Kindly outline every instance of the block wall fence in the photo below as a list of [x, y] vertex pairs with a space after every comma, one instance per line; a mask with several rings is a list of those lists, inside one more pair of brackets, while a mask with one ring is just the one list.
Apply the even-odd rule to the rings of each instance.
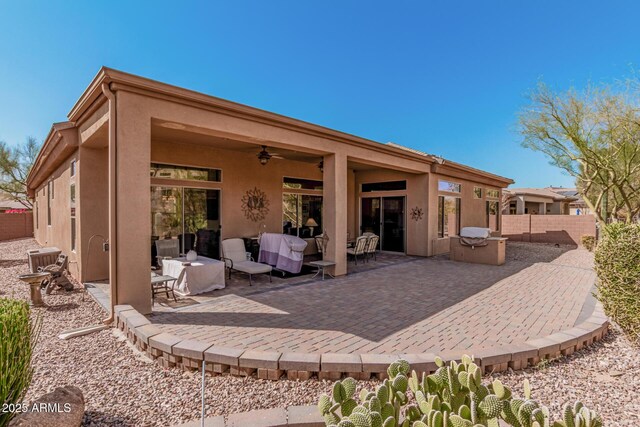
[[0, 213], [0, 241], [8, 240], [27, 237], [33, 237], [33, 215], [30, 211], [26, 213]]
[[508, 238], [513, 241], [518, 241], [540, 243], [546, 243], [580, 245], [581, 237], [584, 235], [596, 236], [596, 224], [595, 217], [591, 215], [534, 215], [527, 214], [523, 215], [502, 215], [502, 236]]

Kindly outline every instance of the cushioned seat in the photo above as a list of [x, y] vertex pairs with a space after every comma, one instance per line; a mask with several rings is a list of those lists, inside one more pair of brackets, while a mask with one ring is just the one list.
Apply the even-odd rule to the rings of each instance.
[[249, 275], [249, 279], [250, 287], [252, 284], [252, 276], [255, 274], [269, 274], [270, 282], [272, 268], [270, 265], [254, 262], [250, 255], [246, 252], [243, 240], [239, 238], [234, 238], [230, 239], [226, 239], [222, 241], [222, 259], [225, 263], [229, 271], [229, 277], [230, 279], [232, 270], [244, 273]]
[[272, 271], [272, 267], [269, 265], [255, 262], [253, 261], [247, 260], [245, 261], [233, 262], [233, 269], [249, 274], [261, 274], [268, 273]]

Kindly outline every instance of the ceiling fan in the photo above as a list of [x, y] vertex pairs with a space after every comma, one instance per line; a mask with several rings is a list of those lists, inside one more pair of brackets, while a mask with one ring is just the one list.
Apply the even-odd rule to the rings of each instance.
[[261, 150], [258, 154], [257, 152], [257, 156], [259, 160], [262, 165], [266, 165], [271, 158], [281, 159], [285, 159], [279, 154], [274, 152], [270, 153], [267, 150], [267, 146], [263, 145]]

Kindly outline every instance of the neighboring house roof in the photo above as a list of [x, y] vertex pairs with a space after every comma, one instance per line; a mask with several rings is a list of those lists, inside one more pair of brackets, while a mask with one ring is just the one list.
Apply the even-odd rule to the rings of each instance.
[[554, 201], [572, 201], [577, 200], [577, 197], [568, 195], [564, 195], [549, 188], [511, 188], [504, 191], [512, 196], [512, 197], [517, 195], [520, 196], [530, 196], [541, 197], [550, 199]]
[[553, 191], [559, 194], [569, 197], [574, 198], [571, 201], [571, 205], [575, 205], [586, 206], [586, 204], [582, 196], [581, 196], [576, 188], [552, 187], [548, 187]]
[[19, 209], [28, 209], [25, 205], [16, 200], [0, 199], [0, 210]]

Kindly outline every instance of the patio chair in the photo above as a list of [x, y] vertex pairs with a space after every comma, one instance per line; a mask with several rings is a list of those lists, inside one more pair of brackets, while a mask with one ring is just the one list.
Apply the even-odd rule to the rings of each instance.
[[230, 280], [232, 270], [248, 274], [250, 287], [252, 284], [252, 276], [256, 274], [269, 274], [270, 283], [272, 279], [271, 275], [272, 269], [270, 265], [254, 262], [252, 257], [246, 252], [243, 240], [239, 238], [231, 238], [222, 241], [222, 257], [221, 257], [229, 271], [229, 278]]
[[42, 288], [46, 288], [46, 293], [47, 295], [51, 293], [55, 287], [63, 288], [67, 291], [73, 290], [74, 286], [63, 273], [68, 270], [68, 257], [61, 253], [57, 258], [56, 263], [43, 267], [38, 267], [36, 272], [46, 272], [51, 273], [51, 277], [49, 279], [42, 282]]
[[185, 273], [186, 269], [183, 268], [178, 277], [179, 278], [175, 278], [167, 275], [162, 276], [158, 275], [152, 275], [151, 279], [152, 297], [152, 303], [155, 303], [155, 295], [161, 293], [165, 293], [168, 299], [170, 293], [174, 300], [174, 302], [178, 302], [174, 291], [176, 284], [178, 284], [183, 280]]
[[376, 260], [377, 247], [379, 240], [379, 236], [375, 235], [369, 237], [367, 241], [367, 243], [365, 251], [366, 257], [371, 257], [371, 256]]
[[351, 248], [347, 248], [347, 255], [350, 255], [354, 257], [355, 263], [357, 265], [358, 256], [366, 256], [365, 252], [368, 239], [366, 236], [361, 236], [356, 239], [355, 245]]
[[192, 233], [183, 233], [178, 235], [179, 246], [185, 254], [191, 250], [195, 249], [196, 239], [196, 234]]
[[178, 258], [180, 255], [180, 242], [176, 239], [165, 239], [161, 240], [157, 240], [155, 241], [157, 256], [156, 255], [158, 266], [162, 268], [162, 260], [166, 258]]

